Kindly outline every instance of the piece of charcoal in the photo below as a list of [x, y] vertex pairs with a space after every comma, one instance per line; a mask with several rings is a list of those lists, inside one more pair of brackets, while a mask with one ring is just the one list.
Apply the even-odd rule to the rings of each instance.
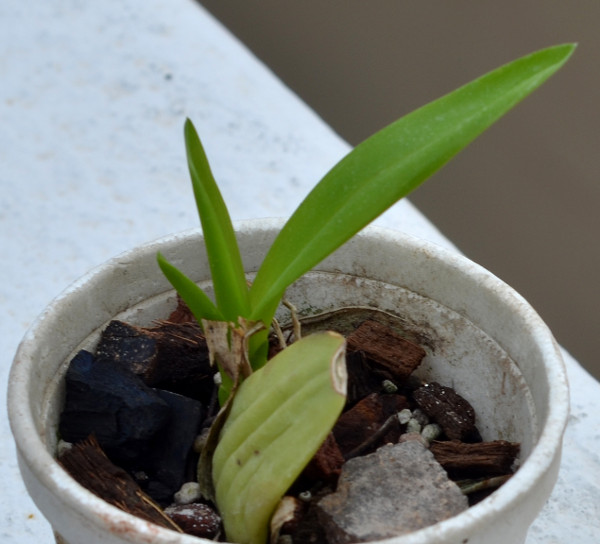
[[449, 474], [452, 479], [469, 479], [509, 474], [512, 473], [512, 468], [520, 450], [519, 444], [501, 440], [478, 443], [466, 443], [455, 440], [448, 441], [435, 441], [431, 443], [430, 449], [437, 460]]
[[76, 442], [84, 439], [93, 434], [111, 459], [127, 464], [141, 454], [149, 441], [165, 424], [169, 416], [169, 406], [158, 394], [144, 384], [140, 378], [118, 364], [96, 361], [91, 353], [82, 350], [72, 360], [67, 371], [65, 379], [66, 388], [64, 409], [61, 416], [59, 429], [62, 439], [68, 442]]
[[190, 480], [195, 474], [194, 470], [196, 463], [192, 462], [192, 474], [188, 474], [189, 463], [194, 441], [199, 432], [203, 419], [203, 410], [200, 402], [171, 392], [160, 390], [155, 390], [159, 397], [170, 406], [170, 415], [167, 422], [148, 445], [143, 456], [138, 459], [138, 463], [133, 470], [142, 471], [148, 476], [144, 486], [145, 492], [160, 504], [167, 504], [172, 502], [174, 493], [178, 491], [185, 482]]
[[363, 323], [347, 337], [348, 351], [363, 351], [368, 358], [390, 374], [392, 381], [404, 382], [420, 364], [426, 353], [424, 349], [402, 337], [389, 327], [375, 321], [368, 320]]
[[431, 418], [441, 426], [446, 436], [450, 439], [454, 439], [466, 442], [481, 442], [481, 437], [475, 425], [475, 411], [468, 401], [458, 394], [452, 388], [443, 386], [436, 382], [431, 382], [414, 391], [413, 397], [421, 409]]
[[118, 321], [112, 321], [104, 330], [96, 352], [96, 358], [101, 361], [116, 362], [126, 367], [141, 378], [149, 386], [174, 392], [196, 399], [209, 399], [215, 386], [213, 377], [216, 371], [210, 365], [208, 350], [205, 338], [199, 325], [195, 322], [174, 323], [162, 322], [151, 328], [138, 327]]
[[154, 386], [157, 380], [158, 349], [156, 339], [144, 330], [120, 321], [112, 320], [104, 330], [96, 350], [96, 360], [119, 363], [125, 366], [135, 374], [141, 377], [148, 386]]

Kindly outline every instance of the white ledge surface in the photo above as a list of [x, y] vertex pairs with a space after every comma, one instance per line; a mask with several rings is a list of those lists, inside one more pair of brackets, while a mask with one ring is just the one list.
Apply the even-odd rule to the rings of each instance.
[[[349, 149], [346, 144], [217, 22], [192, 0], [139, 0], [92, 2], [69, 0], [4, 0], [0, 5], [0, 165], [0, 230], [4, 255], [0, 288], [3, 322], [0, 332], [1, 362], [0, 479], [2, 483], [0, 540], [6, 544], [52, 543], [52, 532], [29, 498], [21, 482], [5, 410], [6, 383], [13, 353], [28, 326], [54, 296], [92, 267], [137, 244], [198, 225], [185, 166], [182, 127], [185, 116], [195, 121], [234, 219], [289, 215], [315, 182]], [[597, 543], [600, 526], [600, 386], [565, 352], [572, 392], [572, 414], [565, 440], [563, 460], [557, 488], [528, 535], [527, 544]], [[408, 202], [402, 202], [379, 219], [378, 224], [405, 231], [452, 248], [451, 243]]]

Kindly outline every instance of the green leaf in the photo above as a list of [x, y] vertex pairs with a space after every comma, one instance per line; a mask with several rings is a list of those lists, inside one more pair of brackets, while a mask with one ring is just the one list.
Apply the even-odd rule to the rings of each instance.
[[277, 237], [263, 262], [250, 290], [251, 318], [270, 323], [278, 303], [288, 286], [330, 254], [388, 208], [415, 188], [561, 67], [573, 52], [575, 45], [567, 44], [542, 50], [512, 62], [403, 117], [357, 146], [330, 171], [304, 200]]
[[325, 332], [303, 338], [282, 351], [240, 385], [235, 396], [212, 461], [216, 501], [221, 513], [228, 541], [243, 544], [265, 544], [269, 520], [280, 499], [301, 472], [330, 432], [345, 403], [346, 393], [345, 339], [337, 333]]
[[213, 320], [224, 320], [223, 314], [219, 311], [210, 299], [199, 286], [168, 261], [161, 253], [157, 253], [157, 260], [162, 272], [188, 306], [199, 323], [204, 319]]
[[201, 222], [214, 287], [217, 306], [227, 320], [236, 322], [239, 316], [249, 317], [249, 300], [248, 289], [238, 245], [228, 211], [213, 176], [202, 145], [192, 122], [188, 119], [185, 124], [184, 131], [189, 169], [195, 198]]

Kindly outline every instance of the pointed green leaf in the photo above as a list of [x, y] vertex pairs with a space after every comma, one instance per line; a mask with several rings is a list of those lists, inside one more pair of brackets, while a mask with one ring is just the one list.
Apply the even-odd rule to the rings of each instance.
[[269, 323], [286, 288], [303, 274], [312, 268], [393, 204], [416, 187], [515, 105], [540, 85], [566, 62], [576, 46], [568, 44], [545, 49], [512, 62], [407, 115], [379, 132], [355, 148], [329, 172], [305, 199], [284, 227], [270, 249], [255, 279], [250, 292], [252, 318]]
[[165, 258], [161, 253], [157, 253], [157, 260], [162, 272], [188, 306], [195, 317], [200, 324], [202, 319], [219, 320], [224, 320], [223, 316], [210, 299], [199, 286], [168, 261]]
[[217, 306], [227, 320], [236, 321], [239, 316], [247, 317], [249, 313], [249, 300], [248, 289], [238, 245], [228, 211], [213, 176], [203, 148], [194, 126], [188, 118], [185, 124], [184, 131], [189, 169], [195, 198], [204, 234], [206, 249], [211, 271]]
[[227, 540], [241, 544], [265, 544], [269, 520], [280, 499], [301, 472], [330, 432], [345, 403], [346, 392], [345, 339], [337, 333], [326, 332], [312, 335], [296, 342], [278, 354], [259, 370], [255, 372], [239, 386], [213, 458], [213, 478], [217, 504], [222, 514]]

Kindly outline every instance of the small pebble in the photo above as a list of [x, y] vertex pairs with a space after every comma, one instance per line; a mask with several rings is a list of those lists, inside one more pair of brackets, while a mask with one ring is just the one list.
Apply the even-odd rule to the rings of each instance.
[[408, 421], [406, 431], [408, 433], [421, 433], [422, 427], [421, 423], [416, 419], [412, 418]]
[[59, 440], [57, 447], [57, 457], [60, 458], [65, 452], [70, 450], [73, 446], [72, 442], [67, 442], [63, 440]]
[[429, 443], [437, 439], [442, 433], [441, 427], [437, 424], [433, 423], [434, 424], [428, 424], [422, 429], [421, 434]]
[[401, 410], [397, 415], [399, 422], [403, 425], [407, 424], [412, 417], [412, 413], [410, 409], [406, 408], [406, 409]]
[[149, 478], [148, 474], [145, 472], [141, 470], [133, 472], [133, 477], [138, 484], [145, 484], [148, 482]]
[[419, 422], [422, 427], [426, 426], [429, 422], [429, 419], [427, 415], [421, 410], [417, 408], [417, 409], [413, 410], [412, 415], [413, 418]]
[[312, 498], [312, 494], [309, 490], [298, 493], [298, 497], [299, 499], [305, 502], [310, 502]]
[[219, 516], [212, 508], [205, 504], [196, 503], [185, 505], [177, 505], [171, 506], [165, 509], [165, 513], [186, 533], [195, 536], [208, 539], [213, 539], [219, 535], [221, 526], [221, 521]]
[[200, 489], [200, 485], [196, 482], [187, 482], [182, 485], [179, 491], [174, 494], [174, 500], [177, 505], [183, 505], [192, 503], [196, 502], [202, 498]]
[[398, 391], [398, 387], [390, 380], [386, 379], [387, 380], [383, 380], [382, 385], [383, 390], [385, 393], [392, 394], [397, 392]]

